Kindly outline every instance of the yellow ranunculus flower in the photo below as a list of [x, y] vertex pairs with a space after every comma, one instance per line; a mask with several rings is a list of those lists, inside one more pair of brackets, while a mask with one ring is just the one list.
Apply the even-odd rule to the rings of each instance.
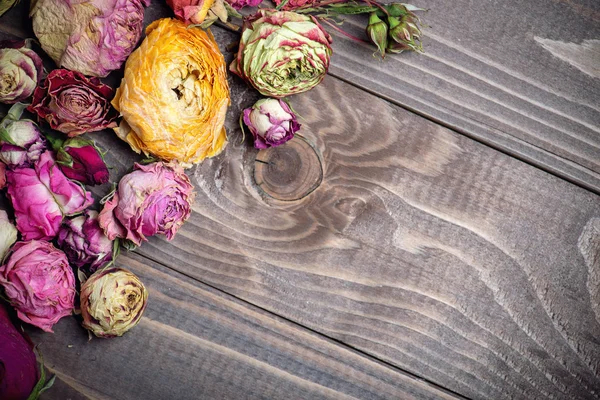
[[224, 125], [226, 111], [230, 102], [224, 58], [211, 33], [198, 28], [187, 28], [184, 23], [174, 19], [165, 18], [156, 21], [149, 25], [146, 31], [147, 36], [139, 48], [132, 53], [126, 63], [124, 77], [112, 103], [124, 118], [115, 131], [120, 138], [128, 142], [134, 151], [156, 156], [167, 161], [176, 160], [186, 167], [220, 153], [228, 143]]

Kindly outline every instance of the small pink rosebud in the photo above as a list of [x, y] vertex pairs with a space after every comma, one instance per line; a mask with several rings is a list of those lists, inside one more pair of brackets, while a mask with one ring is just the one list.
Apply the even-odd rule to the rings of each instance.
[[97, 211], [87, 210], [84, 214], [71, 219], [65, 219], [59, 231], [57, 241], [59, 246], [66, 253], [67, 257], [72, 265], [93, 272], [110, 262], [113, 258], [113, 242], [106, 237], [98, 222], [98, 215]]
[[67, 177], [88, 185], [99, 185], [109, 182], [109, 171], [104, 161], [102, 154], [93, 141], [78, 137], [67, 139], [57, 151], [57, 162], [62, 171]]
[[298, 122], [296, 116], [289, 106], [284, 100], [278, 99], [261, 99], [250, 108], [243, 110], [243, 121], [250, 130], [254, 138], [254, 147], [260, 149], [265, 149], [271, 147], [278, 146], [292, 139], [301, 126]]

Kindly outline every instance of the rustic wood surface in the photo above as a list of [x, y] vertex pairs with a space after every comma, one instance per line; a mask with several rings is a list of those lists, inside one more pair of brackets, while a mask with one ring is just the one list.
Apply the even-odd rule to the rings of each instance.
[[[402, 54], [383, 61], [372, 56], [373, 49], [335, 33], [331, 74], [483, 142], [600, 193], [600, 2], [596, 0], [506, 1], [481, 1], [459, 0], [444, 2], [433, 0], [414, 0], [414, 4], [430, 10], [420, 14], [429, 27], [424, 30], [425, 54]], [[343, 28], [363, 38], [364, 18], [349, 18]]]
[[76, 398], [105, 399], [283, 399], [294, 393], [294, 398], [313, 399], [346, 399], [353, 398], [376, 399], [458, 399], [452, 395], [415, 379], [339, 344], [182, 275], [132, 253], [119, 258], [118, 265], [129, 269], [142, 279], [150, 294], [148, 307], [140, 324], [126, 336], [117, 340], [88, 339], [85, 331], [74, 318], [65, 318], [56, 325], [54, 336], [35, 330], [31, 335], [43, 352], [48, 369], [56, 375], [60, 383], [43, 397], [58, 399]]
[[[281, 148], [258, 152], [242, 136], [236, 121], [240, 111], [259, 97], [237, 78], [230, 78], [232, 102], [227, 121], [230, 142], [224, 154], [188, 171], [198, 193], [193, 214], [171, 243], [157, 237], [117, 261], [140, 276], [150, 289], [149, 308], [138, 328], [120, 339], [90, 341], [75, 317], [62, 319], [52, 336], [30, 328], [34, 341], [41, 344], [50, 370], [60, 379], [43, 398], [157, 399], [180, 398], [343, 398], [600, 399], [600, 197], [368, 93], [357, 76], [333, 71], [353, 84], [331, 77], [315, 90], [290, 99], [302, 118], [301, 136]], [[139, 157], [109, 131], [88, 135], [107, 149], [112, 179], [117, 181]], [[23, 3], [0, 20], [1, 38], [30, 36]], [[156, 0], [146, 13], [146, 22], [171, 14], [163, 3]], [[216, 28], [214, 34], [229, 61], [226, 47], [237, 39], [235, 34]], [[398, 63], [413, 62], [418, 58], [401, 55], [389, 63], [392, 72]], [[354, 46], [366, 66], [372, 61], [360, 46]], [[343, 41], [337, 38], [336, 57], [344, 58]], [[93, 189], [99, 198], [110, 189], [107, 185]], [[121, 75], [115, 71], [107, 81], [115, 86]], [[474, 74], [477, 69], [468, 64], [463, 69]], [[522, 131], [535, 136], [536, 131], [524, 126]], [[426, 97], [427, 89], [411, 89]], [[449, 13], [458, 22], [458, 10]], [[439, 119], [432, 110], [427, 118]]]

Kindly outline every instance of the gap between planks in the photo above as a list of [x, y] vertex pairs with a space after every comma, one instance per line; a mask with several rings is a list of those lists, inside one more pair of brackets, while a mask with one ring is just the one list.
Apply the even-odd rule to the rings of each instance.
[[[595, 186], [575, 177], [570, 176], [566, 173], [549, 165], [547, 165], [525, 154], [520, 153], [513, 149], [494, 142], [490, 139], [475, 134], [443, 121], [433, 116], [418, 110], [404, 103], [376, 91], [363, 86], [338, 74], [328, 71], [328, 75], [392, 104], [419, 116], [425, 119], [459, 134], [508, 156], [518, 160], [552, 175], [600, 196], [600, 189]], [[527, 145], [534, 148], [538, 151], [553, 157], [557, 157], [567, 163], [567, 160], [545, 149], [533, 144], [527, 143]], [[224, 24], [217, 22], [215, 25], [219, 28], [235, 33], [239, 32]], [[574, 163], [578, 167], [582, 166]], [[512, 135], [508, 135], [513, 139]]]
[[[514, 150], [496, 143], [484, 137], [478, 136], [466, 130], [445, 122], [433, 116], [420, 111], [408, 105], [382, 94], [361, 85], [332, 72], [328, 72], [328, 75], [385, 101], [419, 116], [425, 119], [492, 149], [552, 175], [600, 196], [600, 189], [582, 180], [570, 176], [563, 172], [548, 165], [546, 165], [524, 154], [521, 154]], [[564, 161], [569, 161], [543, 148], [528, 143], [528, 146], [532, 147], [539, 151], [547, 154], [553, 157], [557, 157]]]
[[241, 298], [222, 289], [205, 282], [193, 276], [180, 271], [162, 262], [136, 250], [132, 252], [141, 258], [145, 259], [162, 266], [178, 275], [185, 276], [186, 278], [205, 286], [220, 294], [233, 299], [241, 304], [252, 307], [288, 323], [295, 327], [308, 331], [322, 339], [340, 346], [368, 360], [388, 368], [406, 377], [423, 383], [435, 389], [462, 400], [472, 400], [461, 394], [411, 372], [403, 369], [393, 364], [361, 350], [340, 340], [336, 339], [286, 317]]

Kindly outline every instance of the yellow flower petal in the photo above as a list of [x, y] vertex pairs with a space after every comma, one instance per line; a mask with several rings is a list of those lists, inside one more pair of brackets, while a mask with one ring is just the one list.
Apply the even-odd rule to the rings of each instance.
[[224, 128], [225, 116], [230, 100], [224, 59], [212, 34], [197, 28], [187, 28], [183, 22], [167, 18], [156, 21], [149, 25], [146, 31], [147, 36], [137, 50], [132, 53], [126, 64], [124, 77], [112, 103], [124, 119], [115, 131], [119, 137], [129, 143], [133, 150], [169, 161], [175, 160], [188, 167], [205, 159], [219, 154], [227, 144], [227, 136]]

